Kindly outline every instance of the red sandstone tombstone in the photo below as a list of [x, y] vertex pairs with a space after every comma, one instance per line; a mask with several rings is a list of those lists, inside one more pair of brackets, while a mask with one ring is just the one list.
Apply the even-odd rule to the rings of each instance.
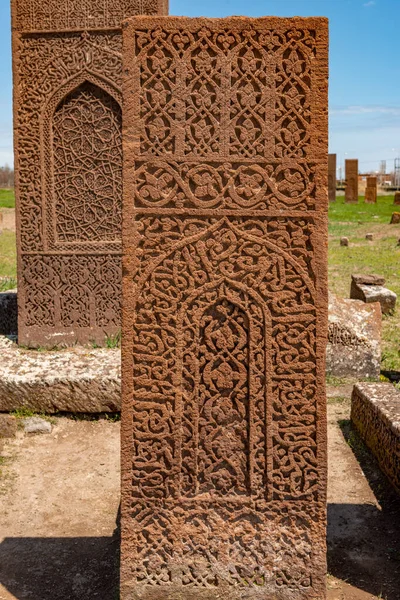
[[376, 203], [377, 201], [377, 177], [371, 176], [370, 176], [366, 178], [366, 184], [365, 199], [365, 203]]
[[326, 446], [325, 353], [327, 334], [327, 23], [326, 19], [230, 18], [225, 19], [151, 18], [130, 19], [124, 29], [124, 214], [122, 492], [121, 599], [166, 600], [267, 599], [325, 599]]
[[336, 201], [336, 154], [328, 154], [328, 194], [329, 202], [333, 202]]
[[122, 18], [141, 12], [167, 14], [167, 0], [109, 0], [12, 0], [14, 93], [14, 131], [17, 180], [16, 184], [19, 324], [19, 342], [28, 345], [57, 345], [77, 341], [103, 343], [106, 335], [120, 330], [122, 159], [121, 119]]
[[358, 203], [358, 159], [345, 159], [345, 177], [346, 181], [345, 194], [345, 203]]
[[400, 191], [396, 191], [394, 195], [394, 204], [396, 205], [400, 205]]

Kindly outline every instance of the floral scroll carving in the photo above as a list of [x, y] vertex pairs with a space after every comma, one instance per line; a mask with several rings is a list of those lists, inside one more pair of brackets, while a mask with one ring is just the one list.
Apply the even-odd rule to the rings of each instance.
[[154, 600], [177, 595], [213, 600], [217, 595], [235, 600], [266, 597], [296, 600], [323, 599], [325, 591], [324, 536], [325, 513], [324, 396], [323, 385], [327, 310], [325, 292], [326, 205], [326, 124], [319, 90], [324, 90], [326, 47], [318, 20], [230, 19], [161, 19], [151, 24], [138, 17], [126, 25], [126, 176], [124, 187], [126, 207], [124, 308], [127, 337], [124, 360], [125, 406], [123, 449], [123, 497], [122, 582], [127, 593]]

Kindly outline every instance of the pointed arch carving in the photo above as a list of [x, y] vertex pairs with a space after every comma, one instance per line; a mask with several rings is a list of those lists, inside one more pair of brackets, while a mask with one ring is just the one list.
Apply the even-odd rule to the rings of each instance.
[[122, 130], [121, 93], [109, 80], [87, 70], [82, 70], [79, 74], [62, 84], [49, 99], [43, 113], [42, 124], [43, 171], [46, 215], [46, 234], [45, 241], [48, 249], [60, 249], [70, 251], [105, 250], [120, 251], [122, 196]]
[[[144, 270], [134, 279], [137, 286], [134, 332], [134, 406], [135, 440], [133, 493], [136, 497], [160, 498], [172, 495], [183, 499], [206, 498], [212, 489], [212, 497], [239, 498], [257, 497], [260, 492], [266, 500], [312, 497], [316, 490], [315, 421], [312, 404], [315, 387], [316, 318], [312, 282], [296, 259], [270, 240], [252, 235], [239, 223], [222, 218], [203, 226], [199, 219], [187, 237], [169, 244], [161, 235], [148, 236], [158, 249], [157, 258], [153, 258], [151, 249], [139, 248]], [[230, 348], [227, 340], [234, 337], [232, 327], [236, 330], [237, 345]], [[168, 235], [173, 236], [172, 219], [168, 219]], [[146, 220], [147, 231], [152, 228]], [[152, 229], [159, 232], [159, 224]]]

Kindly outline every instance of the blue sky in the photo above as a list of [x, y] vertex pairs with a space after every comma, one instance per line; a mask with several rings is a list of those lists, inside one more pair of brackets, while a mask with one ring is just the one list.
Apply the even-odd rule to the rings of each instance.
[[[395, 156], [400, 156], [400, 61], [397, 57], [399, 44], [400, 0], [251, 0], [201, 0], [170, 0], [170, 13], [175, 15], [220, 17], [234, 15], [261, 16], [265, 15], [288, 16], [327, 16], [330, 20], [330, 152], [338, 153], [338, 163], [342, 164], [345, 158], [359, 158], [361, 171], [377, 171], [380, 161], [386, 159], [388, 171], [392, 169]], [[10, 22], [9, 0], [0, 0], [0, 165], [13, 163], [12, 142], [12, 95]]]

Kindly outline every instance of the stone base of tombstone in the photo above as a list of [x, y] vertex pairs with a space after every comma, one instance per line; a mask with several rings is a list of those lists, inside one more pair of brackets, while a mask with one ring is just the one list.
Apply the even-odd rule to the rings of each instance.
[[361, 437], [375, 456], [380, 467], [400, 495], [400, 466], [399, 462], [400, 450], [400, 392], [390, 383], [359, 383], [354, 386], [352, 397], [351, 416], [352, 422], [358, 431]]

